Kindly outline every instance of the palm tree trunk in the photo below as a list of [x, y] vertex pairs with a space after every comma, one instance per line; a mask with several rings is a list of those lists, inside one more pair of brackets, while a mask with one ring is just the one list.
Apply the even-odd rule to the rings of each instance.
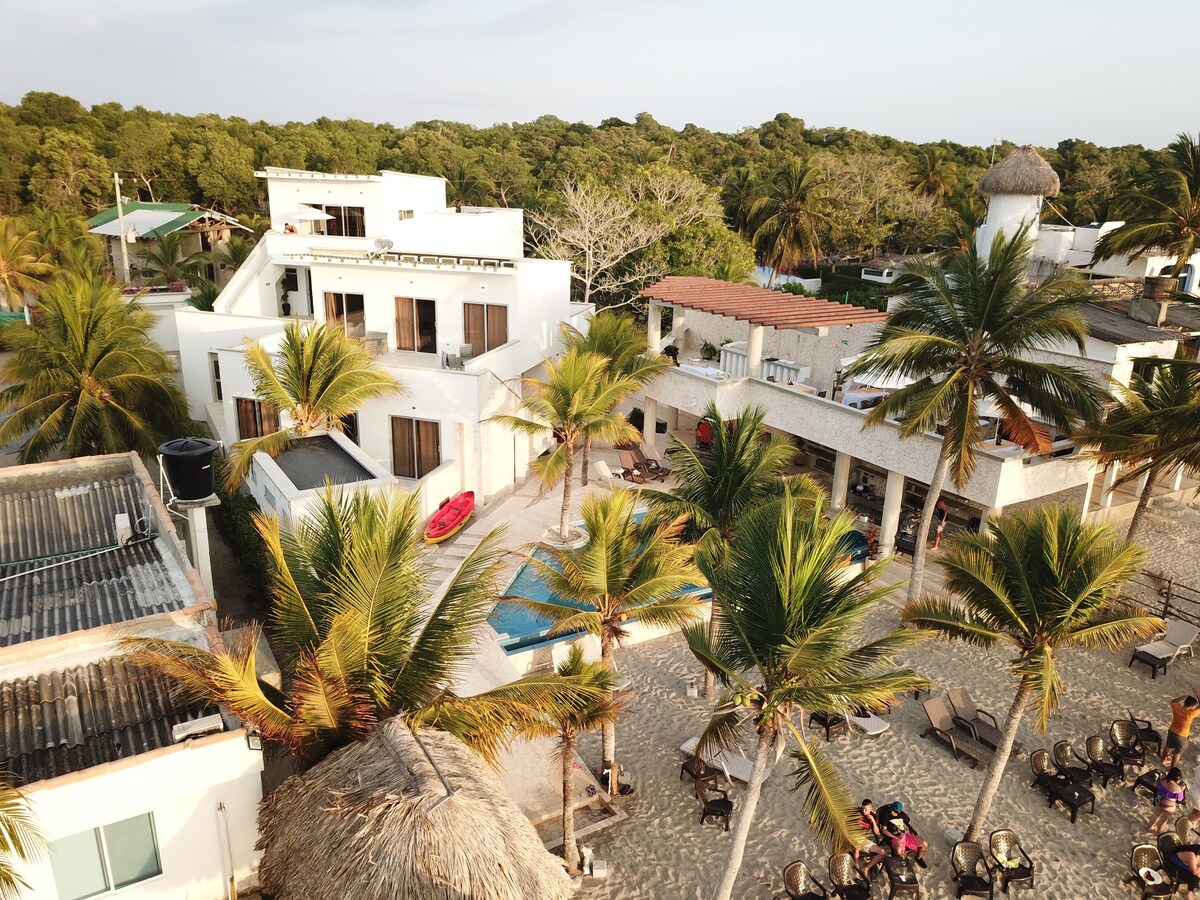
[[581, 456], [581, 486], [586, 487], [588, 483], [590, 460], [591, 438], [585, 436], [583, 444]]
[[1140, 495], [1127, 532], [1126, 539], [1130, 541], [1134, 540], [1138, 532], [1150, 500], [1153, 488], [1159, 474], [1158, 468], [1152, 468], [1147, 471], [1146, 482]]
[[736, 879], [743, 859], [745, 847], [760, 796], [766, 768], [767, 756], [774, 744], [776, 728], [768, 726], [760, 732], [754, 761], [749, 782], [741, 803], [741, 810], [737, 815], [733, 830], [730, 852], [721, 881], [714, 895], [714, 900], [730, 900]]
[[944, 437], [942, 445], [928, 491], [921, 519], [918, 526], [913, 556], [912, 575], [909, 583], [907, 602], [911, 603], [921, 596], [923, 584], [929, 534], [935, 512], [936, 504], [945, 482], [949, 464], [949, 451]]
[[[715, 676], [713, 672], [706, 667], [704, 671], [703, 694], [703, 698], [711, 700], [715, 692]], [[708, 636], [710, 643], [715, 644], [716, 632], [716, 621], [717, 605], [715, 597], [710, 602], [710, 616], [707, 629]]]
[[575, 741], [574, 735], [569, 732], [563, 735], [562, 746], [563, 841], [562, 851], [568, 874], [577, 874], [579, 870], [579, 855], [575, 837], [574, 802], [574, 775]]
[[977, 800], [965, 837], [968, 842], [977, 840], [989, 813], [1012, 750], [1017, 729], [1024, 712], [1027, 701], [1033, 692], [1033, 687], [1024, 679], [1018, 690], [1005, 722], [1000, 741], [992, 760], [988, 773]]
[[[615, 797], [619, 786], [618, 771], [615, 759], [615, 722], [606, 722], [602, 727], [602, 771], [607, 769], [609, 773], [609, 781], [607, 787], [611, 799]], [[613, 637], [606, 632], [601, 635], [601, 660], [612, 670], [613, 668]]]
[[569, 536], [569, 526], [570, 506], [572, 497], [573, 479], [573, 466], [574, 460], [573, 445], [568, 443], [566, 447], [566, 470], [564, 474], [563, 500], [560, 518], [560, 538], [565, 544]]

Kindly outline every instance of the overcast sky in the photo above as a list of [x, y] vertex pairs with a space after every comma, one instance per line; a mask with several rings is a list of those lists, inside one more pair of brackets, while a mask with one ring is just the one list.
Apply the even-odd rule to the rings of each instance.
[[845, 126], [922, 142], [944, 138], [986, 146], [996, 137], [1048, 146], [1074, 136], [1106, 145], [1133, 143], [1162, 147], [1176, 132], [1200, 128], [1196, 42], [1200, 29], [1200, 0], [1011, 0], [1001, 3], [976, 0], [723, 0], [285, 0], [192, 0], [152, 3], [129, 0], [0, 0], [0, 102], [15, 103], [30, 89], [70, 94], [87, 105], [108, 101], [188, 114], [211, 112], [279, 123], [327, 116], [404, 124], [439, 118], [481, 125], [552, 115], [596, 124], [612, 115], [629, 121], [642, 110], [674, 128], [689, 123], [728, 132], [789, 112], [813, 126]]

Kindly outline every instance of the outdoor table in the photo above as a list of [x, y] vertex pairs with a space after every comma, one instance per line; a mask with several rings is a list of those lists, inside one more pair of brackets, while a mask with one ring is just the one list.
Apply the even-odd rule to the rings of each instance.
[[1152, 672], [1152, 680], [1156, 679], [1158, 670], [1161, 668], [1164, 673], [1167, 671], [1168, 660], [1157, 656], [1144, 650], [1135, 650], [1132, 655], [1129, 663], [1127, 667], [1132, 666], [1133, 662], [1140, 662], [1150, 667]]
[[888, 899], [893, 898], [898, 893], [914, 893], [919, 897], [921, 893], [919, 881], [911, 863], [908, 859], [897, 856], [888, 856], [882, 861], [889, 887]]
[[887, 396], [887, 392], [880, 389], [851, 389], [845, 391], [841, 400], [842, 404], [858, 409], [863, 409], [865, 404], [870, 402], [878, 398], [880, 400]]
[[1055, 784], [1050, 787], [1049, 794], [1051, 807], [1057, 801], [1061, 802], [1071, 811], [1070, 822], [1075, 823], [1078, 811], [1083, 805], [1091, 803], [1091, 813], [1095, 814], [1095, 797], [1092, 791], [1080, 785], [1066, 784]]

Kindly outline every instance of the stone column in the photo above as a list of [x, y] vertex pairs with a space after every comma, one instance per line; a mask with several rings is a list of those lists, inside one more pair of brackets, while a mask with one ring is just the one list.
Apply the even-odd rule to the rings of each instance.
[[675, 406], [667, 406], [666, 419], [668, 431], [670, 433], [678, 431], [679, 427], [679, 408]]
[[980, 534], [986, 534], [990, 529], [990, 523], [1003, 514], [1003, 507], [983, 508], [981, 516]]
[[899, 526], [902, 503], [904, 492], [905, 476], [890, 470], [887, 475], [879, 538], [878, 558], [882, 559], [890, 556], [894, 553], [895, 535]]
[[672, 309], [672, 323], [673, 343], [682, 351], [684, 347], [685, 309], [679, 306], [674, 306]]
[[1135, 492], [1136, 496], [1140, 498], [1144, 492], [1149, 479], [1149, 471], [1140, 476], [1136, 483]]
[[1101, 507], [1106, 508], [1111, 507], [1113, 500], [1113, 486], [1118, 477], [1119, 473], [1120, 464], [1115, 461], [1109, 464], [1104, 476], [1101, 499]]
[[761, 378], [762, 370], [762, 354], [764, 326], [755, 324], [750, 324], [747, 352], [747, 376], [751, 378]]
[[648, 351], [651, 356], [656, 357], [661, 353], [661, 329], [662, 307], [658, 302], [651, 300], [648, 311], [648, 321], [647, 344]]
[[644, 402], [643, 442], [647, 448], [652, 450], [655, 448], [656, 436], [656, 425], [658, 409], [658, 404], [656, 399], [645, 395]]
[[1092, 472], [1086, 485], [1084, 496], [1081, 503], [1081, 518], [1086, 523], [1090, 508], [1091, 500], [1094, 488], [1096, 472], [1094, 466]]
[[1172, 484], [1172, 491], [1177, 491], [1181, 490], [1184, 473], [1184, 467], [1180, 465], [1175, 472]]
[[846, 508], [846, 504], [851, 466], [854, 458], [849, 454], [838, 450], [836, 454], [831, 491], [830, 510], [832, 515]]

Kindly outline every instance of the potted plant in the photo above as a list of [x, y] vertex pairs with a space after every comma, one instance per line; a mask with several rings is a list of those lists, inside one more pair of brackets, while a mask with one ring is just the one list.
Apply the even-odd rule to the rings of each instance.
[[701, 352], [702, 358], [706, 360], [716, 360], [718, 353], [718, 347], [708, 340], [705, 340], [702, 345]]
[[281, 298], [281, 306], [282, 312], [285, 317], [291, 315], [291, 307], [289, 299], [289, 290], [285, 283], [282, 289]]

